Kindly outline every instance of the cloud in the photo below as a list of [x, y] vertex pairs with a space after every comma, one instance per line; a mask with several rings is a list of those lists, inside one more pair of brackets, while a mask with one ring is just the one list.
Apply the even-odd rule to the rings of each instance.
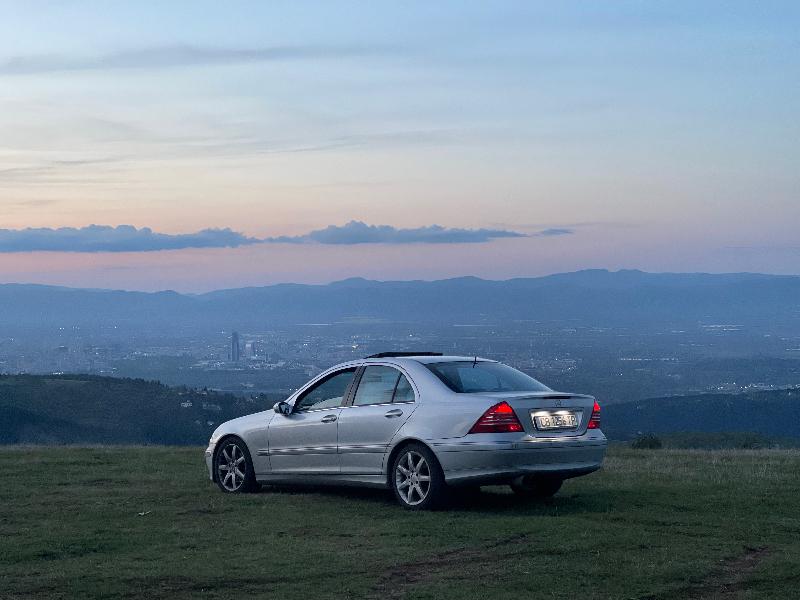
[[564, 228], [547, 228], [536, 233], [535, 236], [549, 237], [556, 236], [569, 235], [574, 233], [574, 229]]
[[391, 52], [390, 48], [375, 46], [328, 46], [320, 45], [263, 47], [259, 48], [229, 48], [176, 45], [123, 51], [103, 55], [80, 57], [65, 57], [53, 55], [17, 56], [0, 63], [0, 75], [21, 75], [73, 71], [167, 68], [264, 62], [285, 60], [320, 59], [333, 59], [384, 54]]
[[[301, 235], [260, 238], [250, 237], [230, 229], [208, 229], [186, 234], [169, 234], [156, 232], [147, 227], [139, 228], [129, 225], [110, 226], [92, 225], [80, 228], [52, 228], [0, 229], [0, 253], [35, 252], [43, 251], [89, 253], [102, 252], [146, 252], [195, 248], [230, 248], [263, 243], [313, 244], [330, 245], [389, 244], [399, 245], [416, 243], [435, 244], [485, 243], [495, 239], [531, 237], [523, 233], [502, 229], [475, 229], [451, 228], [435, 225], [404, 229], [386, 225], [369, 225], [359, 221], [350, 221], [342, 226], [333, 225]], [[564, 234], [541, 232], [533, 235], [560, 235]]]
[[500, 238], [509, 238], [526, 237], [525, 235], [514, 231], [494, 229], [470, 229], [450, 228], [434, 225], [416, 228], [400, 229], [386, 225], [368, 225], [359, 221], [352, 221], [342, 226], [333, 225], [299, 236], [270, 238], [264, 241], [288, 243], [315, 243], [337, 245], [372, 244], [378, 243], [389, 244], [434, 243], [481, 243]]
[[234, 247], [256, 243], [260, 241], [229, 229], [209, 229], [187, 234], [167, 234], [155, 232], [148, 228], [137, 228], [129, 225], [111, 226], [90, 225], [82, 228], [30, 228], [18, 230], [0, 229], [0, 253], [44, 251], [73, 252], [143, 252], [192, 248], [211, 248]]
[[51, 179], [59, 173], [69, 169], [108, 164], [119, 162], [116, 158], [103, 158], [101, 159], [82, 159], [60, 160], [49, 160], [41, 161], [37, 164], [4, 168], [0, 169], [0, 184], [5, 181], [36, 181], [44, 178]]

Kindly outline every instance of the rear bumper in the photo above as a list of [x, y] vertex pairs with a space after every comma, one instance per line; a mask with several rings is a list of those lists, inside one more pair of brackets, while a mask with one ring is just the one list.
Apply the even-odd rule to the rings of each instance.
[[522, 475], [537, 474], [548, 475], [565, 479], [590, 473], [601, 467], [606, 453], [607, 440], [599, 430], [578, 437], [558, 439], [550, 438], [526, 438], [522, 440], [482, 440], [478, 441], [450, 440], [431, 444], [442, 467], [447, 482], [451, 484], [503, 483]]

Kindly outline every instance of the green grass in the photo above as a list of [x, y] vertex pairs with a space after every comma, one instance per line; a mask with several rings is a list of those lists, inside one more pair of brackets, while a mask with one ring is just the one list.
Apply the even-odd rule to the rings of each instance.
[[225, 496], [206, 480], [201, 450], [181, 448], [36, 448], [0, 447], [0, 598], [277, 598], [284, 599], [387, 598], [442, 599], [565, 598], [800, 598], [800, 452], [767, 450], [739, 451], [635, 451], [613, 448], [603, 471], [565, 484], [558, 496], [547, 502], [521, 501], [502, 488], [485, 488], [483, 493], [446, 511], [419, 514], [399, 509], [385, 492], [350, 489], [274, 490], [243, 496]]

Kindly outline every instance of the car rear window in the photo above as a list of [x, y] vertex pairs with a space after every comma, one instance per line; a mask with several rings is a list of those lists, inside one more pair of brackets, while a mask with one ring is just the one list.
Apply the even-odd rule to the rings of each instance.
[[529, 392], [552, 391], [548, 387], [531, 377], [507, 365], [499, 363], [479, 361], [454, 361], [429, 363], [424, 365], [455, 393], [521, 392]]

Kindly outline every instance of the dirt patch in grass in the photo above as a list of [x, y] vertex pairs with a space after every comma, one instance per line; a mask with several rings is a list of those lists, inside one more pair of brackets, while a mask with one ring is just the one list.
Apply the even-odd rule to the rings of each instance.
[[[370, 598], [403, 598], [411, 586], [430, 581], [438, 581], [462, 578], [462, 571], [466, 565], [472, 570], [479, 570], [484, 573], [490, 571], [497, 564], [495, 549], [504, 547], [504, 557], [508, 558], [525, 550], [523, 545], [527, 540], [529, 534], [517, 534], [496, 541], [478, 548], [463, 547], [435, 554], [423, 559], [399, 564], [388, 569], [373, 588]], [[513, 550], [515, 546], [520, 546], [518, 551]]]
[[[687, 600], [733, 600], [739, 597], [741, 592], [747, 589], [746, 579], [758, 566], [769, 553], [769, 548], [765, 547], [752, 548], [748, 546], [742, 554], [723, 560], [715, 571], [698, 583], [689, 586], [668, 595], [672, 599], [679, 598]], [[641, 600], [655, 600], [663, 596], [649, 596]]]

